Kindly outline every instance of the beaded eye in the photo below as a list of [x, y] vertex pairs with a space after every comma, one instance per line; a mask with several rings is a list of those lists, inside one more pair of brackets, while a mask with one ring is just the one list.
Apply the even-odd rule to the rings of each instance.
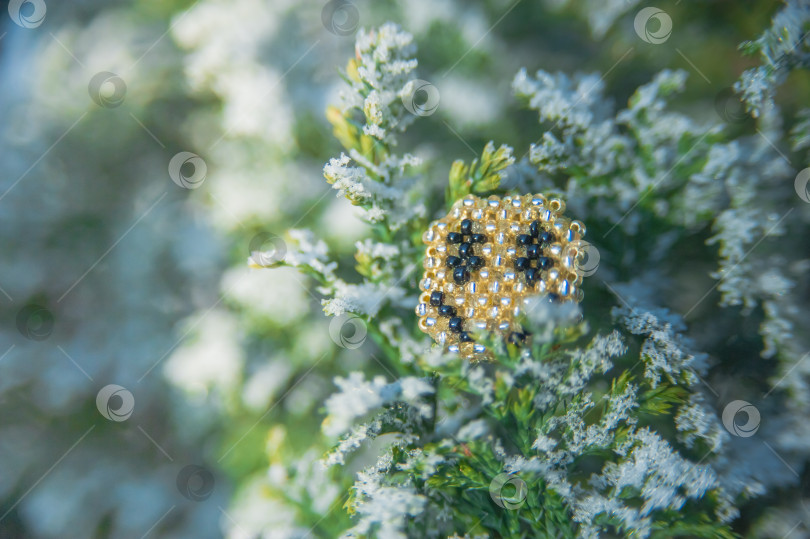
[[516, 321], [531, 296], [542, 296], [553, 302], [581, 301], [583, 294], [580, 285], [583, 277], [578, 254], [584, 242], [585, 226], [562, 215], [566, 205], [559, 199], [548, 200], [541, 194], [501, 197], [491, 196], [486, 200], [470, 195], [456, 202], [446, 217], [432, 223], [423, 236], [423, 242], [427, 245], [424, 263], [425, 273], [420, 285], [422, 292], [416, 312], [419, 317], [419, 327], [441, 345], [467, 359], [478, 360], [491, 358], [491, 352], [473, 338], [477, 332], [486, 331], [499, 334], [509, 342], [519, 345], [529, 342], [532, 336]]

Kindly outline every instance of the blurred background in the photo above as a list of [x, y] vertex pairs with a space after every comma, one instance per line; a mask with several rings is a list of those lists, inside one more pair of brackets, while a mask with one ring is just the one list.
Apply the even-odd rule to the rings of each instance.
[[[385, 372], [371, 354], [356, 354], [331, 336], [315, 284], [293, 269], [258, 270], [247, 267], [250, 251], [291, 229], [310, 229], [329, 244], [341, 272], [353, 268], [354, 243], [366, 236], [366, 226], [322, 178], [323, 163], [341, 152], [323, 113], [337, 99], [357, 28], [394, 21], [416, 36], [421, 77], [432, 82], [442, 94], [438, 112], [410, 128], [406, 138], [414, 153], [431, 158], [436, 193], [443, 191], [451, 161], [478, 155], [488, 140], [512, 145], [520, 156], [537, 137], [536, 115], [521, 110], [509, 87], [518, 69], [601, 72], [607, 93], [621, 107], [635, 89], [663, 68], [687, 70], [689, 79], [677, 107], [691, 115], [734, 123], [740, 105], [729, 99], [729, 87], [756, 59], [742, 57], [737, 44], [758, 37], [781, 3], [764, 1], [659, 2], [674, 23], [666, 48], [640, 40], [632, 23], [642, 3], [632, 0], [590, 1], [440, 0], [327, 2], [323, 0], [73, 1], [4, 1], [0, 13], [0, 331], [0, 538], [235, 537], [334, 537], [348, 525], [344, 509], [346, 478], [327, 477], [317, 462], [333, 441], [321, 435], [322, 403], [333, 390], [332, 377], [353, 371]], [[786, 117], [796, 112], [810, 90], [806, 76], [784, 87], [779, 99]]]

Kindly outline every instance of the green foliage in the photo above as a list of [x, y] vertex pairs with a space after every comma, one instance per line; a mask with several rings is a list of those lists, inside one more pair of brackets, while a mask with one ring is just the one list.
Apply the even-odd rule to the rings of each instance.
[[451, 167], [449, 175], [449, 182], [445, 199], [446, 208], [450, 208], [454, 202], [469, 194], [480, 196], [486, 196], [497, 192], [505, 169], [515, 162], [511, 148], [505, 145], [500, 146], [496, 151], [494, 143], [490, 142], [484, 148], [480, 161], [476, 157], [468, 166], [461, 160], [454, 161]]

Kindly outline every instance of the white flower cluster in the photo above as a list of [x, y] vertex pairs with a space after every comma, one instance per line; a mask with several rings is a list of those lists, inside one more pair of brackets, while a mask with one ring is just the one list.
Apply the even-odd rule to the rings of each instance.
[[407, 539], [405, 529], [410, 520], [416, 517], [422, 517], [427, 498], [417, 493], [414, 487], [398, 485], [390, 486], [385, 484], [385, 474], [391, 471], [392, 461], [390, 453], [387, 453], [373, 466], [357, 474], [357, 479], [353, 487], [357, 499], [352, 508], [358, 513], [359, 517], [357, 524], [345, 533], [344, 537], [363, 537], [373, 533], [375, 536], [393, 539]]
[[324, 312], [329, 315], [337, 316], [346, 312], [350, 312], [375, 316], [387, 302], [401, 299], [406, 292], [399, 287], [373, 283], [367, 283], [358, 285], [346, 283], [342, 281], [335, 281], [333, 291], [334, 298], [323, 300]]
[[[678, 510], [690, 499], [698, 500], [712, 489], [718, 500], [716, 517], [727, 523], [738, 514], [716, 471], [708, 464], [695, 464], [679, 455], [668, 442], [646, 427], [637, 427], [636, 410], [643, 405], [637, 385], [630, 383], [603, 397], [604, 406], [600, 416], [595, 414], [597, 405], [587, 387], [593, 377], [612, 369], [614, 358], [624, 355], [627, 349], [618, 333], [607, 336], [597, 336], [587, 348], [571, 354], [571, 362], [538, 362], [524, 357], [516, 373], [529, 373], [537, 379], [537, 385], [548, 389], [540, 393], [536, 404], [540, 410], [558, 406], [561, 398], [574, 397], [561, 414], [552, 417], [538, 434], [531, 447], [539, 454], [528, 459], [519, 456], [507, 457], [504, 468], [511, 473], [520, 472], [540, 474], [548, 488], [570, 505], [581, 537], [599, 537], [605, 530], [599, 522], [605, 522], [604, 517], [620, 528], [640, 537], [647, 537], [653, 532], [655, 511]], [[681, 338], [673, 332], [670, 325], [658, 326], [654, 314], [646, 312], [624, 319], [632, 332], [645, 334], [660, 347], [671, 351], [681, 347]], [[568, 475], [567, 469], [580, 455], [608, 449], [618, 460], [607, 462], [601, 472], [584, 483]], [[714, 440], [720, 437], [715, 416], [713, 422], [697, 399], [681, 413], [692, 416], [701, 426], [690, 425], [683, 430], [695, 431], [693, 435]], [[642, 351], [642, 360], [653, 368], [660, 367], [660, 359], [647, 358]], [[642, 499], [641, 507], [627, 502], [630, 492]], [[682, 363], [684, 353], [669, 353]], [[652, 388], [658, 380], [654, 378], [647, 383]], [[720, 451], [717, 443], [711, 452]], [[690, 368], [683, 364], [677, 371]]]
[[[659, 510], [679, 511], [689, 499], [698, 500], [711, 490], [716, 490], [720, 502], [716, 516], [723, 522], [728, 522], [737, 516], [729, 497], [720, 487], [717, 475], [708, 465], [694, 464], [684, 459], [674, 451], [670, 444], [648, 428], [641, 428], [630, 433], [617, 451], [626, 457], [620, 464], [608, 463], [600, 475], [593, 476], [589, 482], [596, 492], [577, 499], [574, 519], [584, 524], [582, 535], [586, 537], [600, 537], [599, 528], [593, 525], [594, 517], [600, 514], [616, 514], [629, 530], [640, 537], [649, 537], [652, 531], [650, 514]], [[621, 501], [623, 491], [640, 492], [643, 503], [640, 508], [630, 507]]]
[[413, 57], [416, 51], [412, 35], [402, 31], [395, 24], [387, 23], [377, 29], [366, 32], [361, 30], [357, 37], [355, 50], [357, 60], [356, 67], [358, 78], [352, 85], [352, 92], [342, 94], [344, 98], [346, 107], [359, 107], [364, 113], [366, 122], [363, 128], [364, 133], [380, 140], [392, 143], [396, 141], [388, 135], [393, 131], [402, 130], [413, 118], [404, 107], [401, 100], [408, 92], [412, 83], [410, 75], [416, 69], [418, 62]]
[[299, 268], [308, 268], [322, 276], [323, 279], [328, 281], [336, 279], [335, 272], [338, 264], [329, 261], [328, 247], [324, 241], [319, 239], [309, 230], [289, 229], [288, 235], [293, 245], [285, 245], [288, 249], [284, 256], [284, 262], [291, 266]]
[[[331, 159], [324, 167], [324, 176], [338, 192], [338, 196], [347, 198], [355, 204], [366, 207], [362, 216], [371, 223], [381, 222], [386, 218], [390, 219], [393, 228], [398, 228], [412, 218], [425, 216], [425, 206], [417, 202], [414, 207], [406, 208], [402, 203], [403, 196], [410, 200], [406, 192], [414, 186], [416, 178], [404, 176], [405, 170], [422, 164], [419, 159], [409, 155], [401, 157], [390, 156], [379, 166], [371, 163], [355, 150], [350, 150], [350, 156], [342, 153], [340, 157]], [[354, 162], [361, 166], [351, 166]], [[375, 175], [373, 179], [369, 174]]]
[[597, 335], [585, 350], [578, 349], [568, 355], [575, 368], [571, 368], [568, 362], [546, 362], [533, 359], [529, 356], [523, 356], [516, 367], [515, 376], [528, 375], [536, 380], [540, 389], [534, 403], [538, 409], [543, 410], [555, 405], [561, 398], [579, 395], [593, 375], [607, 373], [613, 366], [612, 359], [622, 355], [627, 351], [619, 333], [615, 331], [606, 336]]
[[360, 111], [364, 119], [362, 134], [355, 133], [353, 139], [364, 151], [348, 147], [348, 152], [330, 160], [324, 167], [324, 176], [340, 194], [363, 209], [363, 218], [372, 223], [385, 223], [395, 231], [412, 219], [426, 216], [425, 204], [413, 196], [412, 191], [419, 177], [407, 174], [421, 165], [421, 159], [409, 154], [399, 156], [390, 152], [390, 148], [397, 144], [396, 133], [403, 131], [415, 116], [404, 106], [409, 94], [413, 92], [413, 73], [418, 63], [412, 56], [415, 52], [413, 37], [389, 22], [376, 30], [358, 32], [355, 58], [350, 65], [347, 79], [352, 86], [341, 94], [344, 100], [342, 127], [347, 133], [354, 133], [355, 128], [354, 111]]
[[759, 116], [766, 113], [775, 106], [773, 100], [777, 87], [784, 82], [791, 70], [803, 67], [810, 67], [810, 40], [808, 40], [807, 28], [810, 23], [810, 4], [805, 0], [785, 0], [785, 7], [774, 16], [771, 28], [767, 30], [754, 42], [744, 44], [744, 48], [759, 52], [764, 62], [762, 66], [749, 69], [744, 72], [735, 86], [735, 90], [741, 93], [743, 99], [754, 116]]
[[537, 72], [534, 79], [530, 78], [524, 69], [517, 74], [513, 82], [513, 88], [518, 95], [528, 98], [530, 107], [538, 111], [542, 122], [547, 122], [552, 129], [544, 132], [540, 143], [531, 145], [530, 160], [537, 165], [542, 164], [545, 171], [551, 173], [567, 169], [583, 167], [589, 176], [601, 176], [612, 173], [621, 164], [628, 160], [627, 154], [633, 147], [626, 138], [620, 135], [615, 122], [610, 115], [611, 110], [602, 96], [604, 86], [599, 76], [595, 74], [570, 78], [563, 73], [551, 74], [541, 71]]
[[646, 337], [642, 345], [641, 354], [645, 362], [645, 376], [650, 382], [653, 388], [657, 387], [663, 375], [672, 383], [682, 382], [691, 385], [696, 383], [695, 372], [704, 373], [707, 366], [705, 355], [695, 356], [684, 349], [684, 339], [680, 334], [676, 333], [676, 329], [685, 329], [681, 323], [679, 327], [674, 327], [670, 321], [660, 320], [653, 312], [645, 311], [640, 312], [626, 307], [615, 307], [613, 315], [620, 319], [630, 332], [637, 335], [642, 335]]
[[328, 397], [325, 404], [328, 414], [323, 424], [324, 432], [331, 437], [344, 433], [351, 428], [357, 418], [363, 417], [387, 404], [402, 402], [415, 406], [421, 415], [430, 418], [433, 410], [421, 400], [424, 396], [431, 395], [434, 391], [433, 387], [424, 380], [412, 377], [405, 377], [388, 384], [383, 376], [378, 376], [370, 381], [366, 381], [363, 373], [353, 372], [346, 378], [336, 377], [335, 383], [341, 391]]

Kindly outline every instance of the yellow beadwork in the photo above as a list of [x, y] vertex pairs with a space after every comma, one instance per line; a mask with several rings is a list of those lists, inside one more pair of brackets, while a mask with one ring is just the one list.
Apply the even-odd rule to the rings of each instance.
[[[462, 333], [451, 331], [449, 325], [452, 317], [439, 315], [439, 306], [430, 304], [431, 292], [442, 292], [442, 304], [454, 307], [457, 317], [462, 319], [462, 330], [470, 336], [479, 331], [495, 332], [508, 338], [512, 333], [521, 335], [523, 330], [516, 320], [529, 297], [551, 295], [557, 301], [580, 301], [583, 295], [581, 289], [582, 273], [577, 266], [583, 255], [585, 227], [581, 222], [563, 217], [565, 203], [558, 199], [547, 200], [542, 194], [481, 198], [470, 195], [456, 202], [446, 217], [432, 223], [422, 238], [427, 247], [424, 262], [425, 271], [420, 284], [421, 294], [416, 308], [419, 328], [430, 335], [439, 344], [467, 359], [486, 359], [491, 355], [482, 344], [462, 341]], [[474, 255], [483, 259], [483, 266], [469, 271], [469, 280], [458, 284], [453, 278], [453, 268], [447, 266], [448, 257], [459, 257], [460, 243], [448, 243], [448, 234], [461, 232], [462, 220], [471, 220], [471, 234], [484, 234], [485, 241], [471, 246]], [[537, 244], [537, 236], [531, 236], [531, 222], [538, 221], [537, 228], [552, 235], [551, 242], [541, 245], [542, 256], [551, 260], [549, 269], [535, 269], [536, 282], [532, 283], [526, 272], [516, 269], [516, 259], [527, 256], [527, 246], [519, 243], [519, 236], [526, 242], [529, 234]], [[463, 264], [470, 262], [468, 257], [462, 259]], [[464, 236], [466, 243], [472, 236]]]

